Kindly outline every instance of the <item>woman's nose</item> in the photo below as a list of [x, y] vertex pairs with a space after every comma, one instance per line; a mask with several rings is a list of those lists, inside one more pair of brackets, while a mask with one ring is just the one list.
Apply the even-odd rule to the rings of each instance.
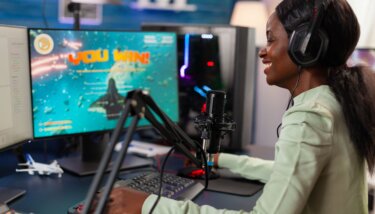
[[261, 59], [262, 58], [266, 55], [266, 49], [264, 46], [262, 49], [261, 47], [258, 53], [258, 55]]

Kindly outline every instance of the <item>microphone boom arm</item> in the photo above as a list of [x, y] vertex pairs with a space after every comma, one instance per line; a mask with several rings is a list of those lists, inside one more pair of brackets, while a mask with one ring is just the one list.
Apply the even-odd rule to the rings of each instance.
[[[195, 164], [199, 167], [203, 167], [204, 162], [196, 157], [189, 151], [189, 147], [193, 148], [196, 152], [198, 150], [203, 151], [202, 147], [197, 142], [193, 140], [162, 111], [147, 92], [140, 90], [133, 90], [128, 93], [125, 99], [125, 105], [109, 143], [104, 153], [93, 181], [87, 194], [84, 204], [84, 208], [82, 213], [87, 214], [90, 210], [93, 203], [93, 200], [98, 190], [113, 153], [115, 145], [118, 140], [126, 120], [130, 113], [133, 118], [130, 125], [127, 130], [122, 147], [114, 163], [107, 181], [105, 185], [95, 211], [98, 214], [102, 213], [110, 193], [113, 187], [115, 179], [118, 175], [121, 164], [124, 159], [131, 140], [139, 120], [142, 118], [146, 118], [160, 133], [163, 137], [170, 141], [186, 156]], [[157, 120], [151, 110], [160, 118], [164, 125]]]

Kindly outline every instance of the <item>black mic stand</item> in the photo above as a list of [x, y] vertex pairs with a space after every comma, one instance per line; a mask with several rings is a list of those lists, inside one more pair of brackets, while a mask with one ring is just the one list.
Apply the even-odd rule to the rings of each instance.
[[[82, 213], [86, 214], [90, 211], [94, 198], [97, 193], [100, 184], [103, 178], [106, 169], [112, 156], [115, 145], [118, 140], [126, 120], [130, 113], [133, 118], [130, 125], [127, 130], [122, 147], [116, 159], [112, 168], [108, 179], [105, 185], [100, 198], [95, 209], [95, 213], [99, 214], [103, 212], [106, 203], [115, 180], [118, 174], [120, 166], [124, 159], [135, 129], [139, 120], [144, 117], [158, 130], [163, 137], [172, 142], [174, 146], [199, 167], [203, 167], [203, 165], [207, 163], [206, 157], [204, 155], [199, 159], [190, 153], [189, 147], [203, 154], [203, 148], [189, 137], [160, 109], [154, 101], [145, 91], [139, 90], [133, 90], [135, 91], [130, 91], [125, 99], [125, 106], [119, 119], [113, 134], [101, 160], [98, 170], [87, 194], [84, 204], [84, 209]], [[151, 110], [160, 118], [164, 125], [157, 120]], [[206, 179], [206, 188], [208, 185], [208, 176]], [[207, 175], [207, 167], [204, 167]]]
[[69, 12], [73, 13], [74, 27], [75, 30], [79, 30], [80, 28], [80, 19], [81, 5], [80, 3], [72, 2], [70, 2], [67, 7]]
[[226, 100], [224, 91], [211, 90], [207, 94], [206, 108], [207, 108], [203, 114], [196, 117], [194, 122], [197, 129], [201, 132], [202, 146], [205, 155], [207, 160], [207, 171], [203, 171], [194, 167], [187, 167], [179, 171], [179, 175], [184, 177], [195, 178], [203, 178], [204, 173], [208, 172], [208, 176], [211, 180], [219, 177], [217, 173], [213, 171], [214, 161], [214, 155], [220, 152], [220, 147], [221, 141], [227, 133], [234, 131], [236, 127], [236, 123], [231, 120], [225, 115], [224, 110]]
[[232, 121], [228, 118], [224, 117], [224, 120], [221, 122], [214, 122], [214, 119], [207, 115], [201, 115], [197, 117], [196, 116], [194, 123], [195, 123], [195, 127], [200, 130], [201, 134], [201, 137], [203, 144], [202, 146], [204, 151], [208, 156], [207, 158], [208, 160], [208, 166], [210, 170], [213, 166], [213, 155], [219, 152], [220, 146], [220, 144], [217, 149], [218, 150], [210, 151], [209, 147], [210, 141], [210, 137], [212, 134], [214, 126], [215, 128], [220, 134], [220, 139], [223, 139], [225, 135], [229, 133], [234, 131], [236, 127], [236, 123]]

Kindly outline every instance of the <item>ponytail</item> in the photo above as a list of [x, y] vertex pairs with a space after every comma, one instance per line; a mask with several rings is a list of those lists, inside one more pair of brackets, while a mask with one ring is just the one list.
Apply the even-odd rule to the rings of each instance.
[[344, 66], [335, 68], [331, 68], [329, 72], [328, 83], [342, 107], [343, 112], [350, 136], [358, 153], [362, 157], [364, 157], [368, 165], [370, 173], [374, 173], [375, 163], [375, 73], [372, 73], [370, 69], [358, 66], [348, 68], [350, 67]]

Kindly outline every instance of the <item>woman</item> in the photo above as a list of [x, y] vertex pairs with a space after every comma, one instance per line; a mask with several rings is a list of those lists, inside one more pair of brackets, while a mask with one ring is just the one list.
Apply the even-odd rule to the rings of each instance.
[[[291, 0], [284, 0], [277, 6], [276, 10], [270, 17], [267, 24], [267, 46], [259, 51], [259, 55], [266, 67], [264, 71], [268, 84], [275, 85], [289, 90], [295, 104], [287, 110], [283, 116], [279, 139], [276, 144], [275, 161], [268, 161], [242, 156], [222, 154], [216, 156], [216, 162], [219, 167], [226, 167], [246, 178], [259, 180], [266, 183], [262, 194], [251, 212], [256, 213], [367, 213], [367, 202], [366, 163], [371, 173], [374, 169], [375, 159], [374, 130], [375, 126], [374, 91], [370, 86], [375, 84], [370, 71], [359, 67], [348, 68], [345, 63], [353, 51], [359, 38], [359, 24], [351, 8], [345, 0], [337, 0], [327, 5], [326, 14], [320, 26], [326, 32], [330, 41], [325, 58], [321, 58], [316, 65], [306, 67], [295, 64], [288, 54], [288, 45], [291, 34], [299, 25], [310, 21], [313, 16], [313, 1]], [[126, 211], [148, 213], [157, 196], [124, 189], [115, 189], [112, 194], [113, 199], [121, 198], [124, 202], [114, 201], [109, 203], [110, 214], [119, 209], [121, 214]], [[218, 210], [209, 206], [199, 206], [191, 202], [181, 202], [162, 198], [153, 213], [234, 213], [239, 211]]]

